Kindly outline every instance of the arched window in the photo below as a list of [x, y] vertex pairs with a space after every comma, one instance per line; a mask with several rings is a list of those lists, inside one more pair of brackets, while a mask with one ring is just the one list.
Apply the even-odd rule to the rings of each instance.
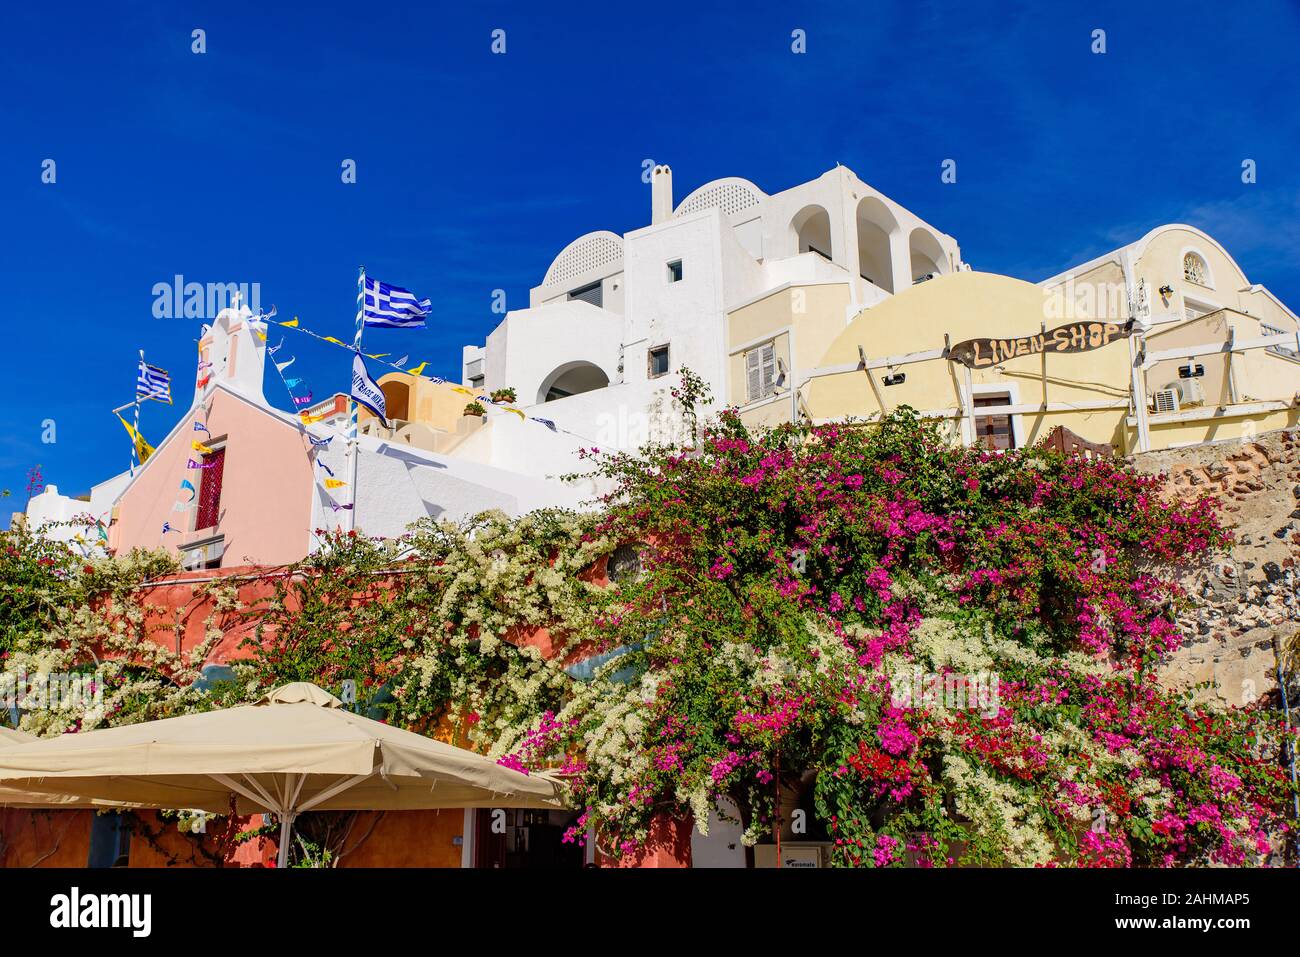
[[1188, 281], [1203, 285], [1208, 285], [1207, 278], [1208, 273], [1204, 259], [1194, 252], [1187, 252], [1183, 258], [1184, 278]]

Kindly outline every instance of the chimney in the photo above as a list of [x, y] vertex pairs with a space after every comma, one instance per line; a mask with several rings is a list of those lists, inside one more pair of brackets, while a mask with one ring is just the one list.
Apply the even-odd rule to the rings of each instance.
[[672, 216], [673, 208], [672, 175], [671, 168], [666, 165], [656, 165], [653, 171], [652, 184], [652, 225], [667, 221]]

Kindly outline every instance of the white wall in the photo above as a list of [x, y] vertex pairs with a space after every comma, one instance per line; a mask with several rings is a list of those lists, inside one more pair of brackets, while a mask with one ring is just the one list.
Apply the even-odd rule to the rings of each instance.
[[88, 501], [60, 494], [56, 485], [47, 485], [41, 494], [32, 497], [25, 512], [29, 528], [45, 537], [55, 541], [74, 542], [79, 533], [83, 539], [85, 552], [98, 555], [104, 554], [99, 534], [93, 522], [86, 522], [75, 526], [58, 524], [87, 515], [109, 525], [113, 502], [130, 481], [130, 472], [124, 472], [93, 487]]
[[[466, 458], [445, 456], [363, 435], [359, 439], [361, 446], [357, 482], [356, 529], [370, 536], [396, 537], [405, 533], [412, 522], [425, 517], [459, 521], [488, 509], [499, 509], [514, 517], [542, 507], [576, 507], [583, 497], [581, 492], [544, 479], [476, 462]], [[351, 500], [346, 488], [325, 493], [320, 482], [326, 475], [318, 466], [318, 481], [313, 490], [313, 528], [347, 524], [341, 512], [335, 513], [328, 504], [327, 495], [342, 505]], [[318, 456], [341, 479], [349, 479], [345, 443], [338, 440]], [[549, 434], [549, 430], [536, 423], [519, 423]]]

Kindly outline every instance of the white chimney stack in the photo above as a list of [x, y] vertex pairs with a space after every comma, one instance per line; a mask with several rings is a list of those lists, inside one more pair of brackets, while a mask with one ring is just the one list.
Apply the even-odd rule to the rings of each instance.
[[658, 224], [671, 218], [673, 209], [672, 173], [670, 167], [666, 165], [656, 165], [653, 170], [652, 183], [652, 224]]

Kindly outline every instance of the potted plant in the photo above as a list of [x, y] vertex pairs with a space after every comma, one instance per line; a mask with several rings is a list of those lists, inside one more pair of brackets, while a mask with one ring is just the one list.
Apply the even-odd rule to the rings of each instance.
[[477, 401], [472, 401], [464, 407], [463, 415], [481, 417], [485, 415], [485, 407]]
[[514, 404], [517, 400], [517, 391], [512, 387], [504, 387], [492, 391], [490, 395], [491, 400], [495, 403], [507, 403]]

